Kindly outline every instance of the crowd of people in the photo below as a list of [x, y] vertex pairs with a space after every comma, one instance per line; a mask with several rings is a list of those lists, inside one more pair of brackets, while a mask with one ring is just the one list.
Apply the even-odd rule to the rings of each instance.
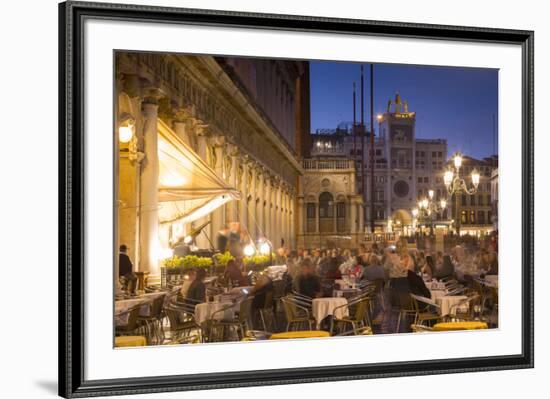
[[[284, 294], [295, 292], [310, 298], [331, 296], [336, 282], [342, 279], [352, 280], [358, 282], [378, 282], [388, 294], [392, 305], [399, 306], [400, 298], [408, 298], [410, 293], [430, 298], [430, 292], [426, 287], [426, 281], [454, 278], [463, 283], [472, 275], [481, 276], [498, 274], [497, 238], [493, 236], [486, 238], [477, 238], [467, 237], [456, 239], [445, 251], [429, 249], [435, 246], [425, 246], [404, 238], [395, 242], [382, 242], [369, 245], [362, 244], [356, 249], [307, 249], [289, 250], [282, 247], [277, 250], [273, 258], [274, 264], [287, 266], [282, 281]], [[230, 288], [247, 287], [246, 294], [254, 296], [252, 308], [253, 313], [266, 306], [266, 298], [272, 298], [274, 287], [274, 280], [266, 273], [254, 273], [245, 269], [242, 257], [237, 256], [227, 262], [224, 273], [217, 276], [217, 285]], [[205, 282], [206, 270], [198, 268], [188, 271], [180, 291], [181, 296], [196, 304], [209, 300]], [[120, 276], [128, 281], [131, 286], [135, 285], [125, 247], [121, 247], [120, 264]], [[332, 290], [326, 289], [327, 284]]]

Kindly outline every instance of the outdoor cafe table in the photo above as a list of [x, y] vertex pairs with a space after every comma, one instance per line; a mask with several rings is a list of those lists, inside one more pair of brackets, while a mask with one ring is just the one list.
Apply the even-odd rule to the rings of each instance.
[[[440, 296], [433, 298], [435, 302], [439, 307], [439, 312], [441, 316], [446, 316], [450, 315], [452, 309], [455, 305], [469, 297], [462, 295], [450, 295], [448, 296]], [[467, 306], [469, 305], [464, 305]]]
[[312, 312], [317, 324], [317, 328], [319, 328], [322, 320], [328, 316], [333, 316], [338, 318], [342, 318], [349, 315], [348, 307], [341, 307], [334, 315], [335, 308], [344, 305], [348, 303], [346, 298], [338, 297], [329, 297], [327, 298], [316, 298], [312, 300]]
[[123, 326], [127, 324], [129, 315], [128, 313], [121, 315], [118, 314], [126, 312], [133, 307], [141, 304], [139, 315], [145, 317], [149, 316], [150, 310], [150, 304], [156, 297], [167, 294], [163, 292], [157, 292], [151, 293], [143, 294], [137, 297], [129, 299], [119, 300], [115, 300], [115, 324], [118, 326]]
[[[223, 301], [219, 302], [208, 302], [197, 304], [195, 307], [195, 318], [196, 322], [200, 325], [210, 319], [215, 312], [219, 312], [215, 316], [215, 320], [228, 319], [233, 319], [235, 314], [238, 309], [239, 304], [231, 301]], [[220, 309], [228, 308], [225, 311], [221, 312]]]

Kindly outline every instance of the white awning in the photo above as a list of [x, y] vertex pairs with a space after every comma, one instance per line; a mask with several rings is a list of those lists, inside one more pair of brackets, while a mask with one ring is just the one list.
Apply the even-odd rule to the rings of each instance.
[[240, 199], [240, 192], [230, 186], [209, 166], [163, 122], [159, 119], [158, 128], [159, 183], [159, 224], [177, 222], [188, 223], [198, 219], [208, 214], [228, 201]]

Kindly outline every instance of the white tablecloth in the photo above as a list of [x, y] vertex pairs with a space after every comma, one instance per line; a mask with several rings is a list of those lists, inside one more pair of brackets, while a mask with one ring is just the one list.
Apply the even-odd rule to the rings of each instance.
[[126, 313], [120, 316], [119, 314], [127, 311], [137, 305], [143, 304], [140, 309], [140, 315], [145, 317], [149, 316], [150, 308], [149, 304], [153, 299], [150, 297], [141, 297], [139, 298], [131, 299], [115, 301], [115, 326], [125, 326], [128, 322], [129, 313]]
[[318, 327], [323, 319], [328, 316], [332, 315], [338, 318], [342, 318], [349, 315], [349, 312], [347, 307], [340, 308], [335, 315], [334, 311], [336, 307], [347, 304], [347, 298], [338, 297], [331, 297], [329, 298], [319, 298], [313, 299], [312, 304], [312, 311]]
[[220, 312], [215, 315], [215, 320], [228, 319], [232, 319], [238, 309], [238, 303], [231, 307], [229, 307], [234, 302], [226, 301], [221, 302], [216, 302], [200, 303], [195, 306], [195, 319], [198, 324], [201, 324], [206, 321], [210, 319], [214, 313], [224, 308], [228, 307], [228, 309], [223, 312]]
[[436, 304], [440, 306], [440, 315], [445, 316], [449, 315], [451, 311], [451, 307], [452, 307], [461, 301], [467, 299], [467, 296], [461, 295], [457, 295], [455, 296], [440, 296], [435, 298]]
[[285, 265], [271, 265], [273, 266], [268, 266], [266, 269], [266, 273], [273, 281], [280, 280], [281, 280], [284, 273], [287, 272], [287, 266]]
[[430, 289], [431, 297], [431, 299], [435, 301], [435, 299], [439, 298], [440, 297], [445, 296], [446, 292], [445, 290], [435, 289]]

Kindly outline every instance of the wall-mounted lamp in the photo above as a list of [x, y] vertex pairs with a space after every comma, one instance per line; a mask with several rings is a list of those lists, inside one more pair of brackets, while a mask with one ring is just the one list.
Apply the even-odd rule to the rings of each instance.
[[119, 141], [124, 144], [130, 142], [134, 136], [135, 120], [131, 115], [125, 113], [121, 115], [120, 120], [118, 131], [119, 135]]

